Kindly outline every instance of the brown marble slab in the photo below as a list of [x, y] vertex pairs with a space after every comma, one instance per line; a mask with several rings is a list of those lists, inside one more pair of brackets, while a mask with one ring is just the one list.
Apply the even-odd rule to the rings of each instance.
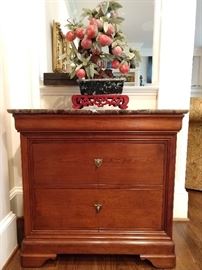
[[165, 114], [184, 114], [188, 112], [187, 110], [152, 110], [148, 109], [142, 110], [98, 110], [94, 109], [90, 110], [74, 110], [56, 109], [10, 109], [6, 110], [10, 113], [15, 114], [68, 114], [77, 115], [77, 114], [81, 115], [98, 114], [102, 115], [106, 114], [111, 115], [132, 114], [130, 115], [143, 114], [160, 114], [158, 115]]

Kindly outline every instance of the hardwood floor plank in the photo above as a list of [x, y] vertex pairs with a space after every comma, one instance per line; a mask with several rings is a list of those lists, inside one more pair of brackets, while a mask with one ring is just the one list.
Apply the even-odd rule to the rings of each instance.
[[[110, 255], [59, 255], [56, 261], [49, 261], [41, 268], [21, 268], [20, 263], [20, 251], [18, 250], [13, 258], [4, 270], [37, 270], [41, 269], [46, 270], [151, 270], [155, 269], [148, 260], [143, 261], [137, 256], [130, 256], [125, 255], [121, 256], [117, 255], [114, 256]], [[175, 242], [177, 259], [175, 270], [202, 270], [202, 241], [197, 236], [199, 229], [191, 222], [174, 222], [173, 237]]]
[[[186, 229], [188, 225], [189, 224], [178, 223], [174, 225], [174, 237], [176, 245], [177, 263], [177, 269], [182, 270], [184, 269], [189, 270], [200, 270], [200, 269], [197, 264], [194, 255], [193, 257], [193, 252], [196, 252], [193, 245], [190, 244], [192, 244], [189, 240], [187, 233], [189, 232]], [[185, 224], [185, 229], [184, 227]]]

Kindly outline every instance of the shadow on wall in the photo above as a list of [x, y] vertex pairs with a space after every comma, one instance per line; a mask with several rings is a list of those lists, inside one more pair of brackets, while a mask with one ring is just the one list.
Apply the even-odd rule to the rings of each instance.
[[[22, 194], [22, 179], [21, 158], [21, 152], [20, 145], [19, 145], [16, 150], [16, 151], [12, 157], [8, 159], [8, 175], [10, 191], [9, 197], [10, 201], [10, 205], [11, 211], [17, 215], [18, 216], [22, 216], [23, 214], [23, 208], [22, 203], [23, 205]], [[3, 135], [3, 140], [4, 146], [8, 148], [8, 152], [12, 153], [12, 147], [13, 146], [9, 145], [6, 132]], [[13, 141], [9, 142], [12, 143], [12, 142]], [[16, 143], [17, 145], [17, 140]]]

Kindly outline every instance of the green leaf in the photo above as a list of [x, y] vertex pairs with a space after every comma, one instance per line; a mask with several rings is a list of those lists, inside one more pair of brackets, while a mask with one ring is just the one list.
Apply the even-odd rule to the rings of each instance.
[[81, 69], [83, 65], [81, 64], [77, 66], [75, 70], [76, 71], [80, 69], [80, 67]]
[[76, 74], [76, 70], [75, 70], [71, 72], [70, 75], [70, 79], [73, 79], [74, 78]]
[[78, 60], [79, 59], [82, 63], [83, 59], [83, 58], [81, 54], [79, 53], [77, 53]]
[[104, 22], [103, 26], [105, 34], [107, 32], [109, 24], [107, 23], [109, 22]]
[[93, 78], [94, 76], [94, 66], [91, 64], [89, 67], [90, 73], [90, 77]]
[[91, 78], [90, 75], [90, 67], [88, 65], [86, 68], [85, 66], [86, 75], [87, 73], [87, 78]]
[[109, 18], [109, 21], [114, 24], [121, 24], [124, 20], [124, 18], [120, 17], [111, 17], [113, 18]]
[[115, 40], [112, 44], [112, 48], [116, 47], [118, 44], [117, 40], [116, 42]]
[[110, 7], [112, 10], [116, 10], [120, 8], [122, 8], [122, 6], [119, 2], [115, 1], [110, 1]]
[[139, 51], [135, 50], [134, 53], [135, 53], [135, 57], [137, 62], [141, 62], [141, 56]]
[[100, 3], [100, 7], [103, 14], [104, 15], [106, 15], [107, 12], [109, 7], [109, 1], [104, 1]]
[[129, 52], [127, 56], [128, 56], [131, 61], [135, 56], [135, 54], [130, 52]]
[[91, 9], [83, 8], [82, 11], [81, 17], [84, 18], [85, 17], [92, 16], [92, 10]]

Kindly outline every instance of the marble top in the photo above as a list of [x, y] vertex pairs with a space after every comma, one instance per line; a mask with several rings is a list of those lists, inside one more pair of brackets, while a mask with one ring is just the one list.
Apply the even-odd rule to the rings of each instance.
[[75, 110], [57, 109], [7, 109], [8, 112], [16, 115], [17, 114], [41, 114], [45, 114], [72, 115], [86, 115], [97, 114], [102, 115], [106, 114], [111, 115], [120, 115], [124, 114], [128, 115], [145, 114], [184, 114], [188, 112], [188, 110], [179, 110], [157, 109], [153, 110], [149, 109], [139, 110], [98, 110], [94, 109], [90, 110]]

